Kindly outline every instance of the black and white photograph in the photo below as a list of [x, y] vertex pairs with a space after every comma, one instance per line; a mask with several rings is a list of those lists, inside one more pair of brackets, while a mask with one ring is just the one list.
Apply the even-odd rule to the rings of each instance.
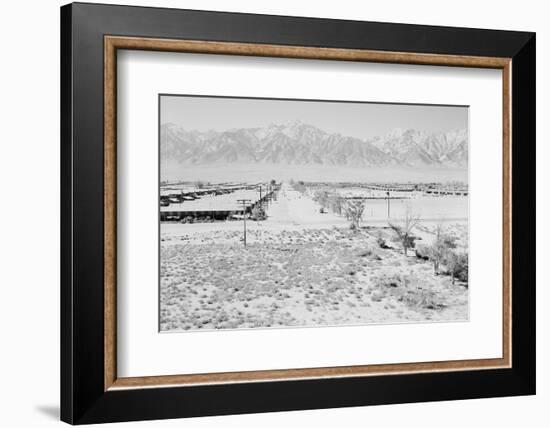
[[468, 106], [461, 106], [225, 97], [160, 94], [159, 98], [160, 206], [160, 331], [272, 328], [455, 321], [468, 321]]
[[2, 270], [2, 426], [9, 428], [47, 428], [122, 423], [122, 428], [364, 428], [368, 426], [419, 428], [464, 428], [485, 423], [501, 428], [545, 426], [550, 400], [550, 312], [543, 307], [550, 299], [550, 188], [550, 101], [550, 27], [545, 3], [466, 0], [446, 9], [437, 1], [335, 2], [223, 0], [34, 0], [3, 3], [2, 131]]

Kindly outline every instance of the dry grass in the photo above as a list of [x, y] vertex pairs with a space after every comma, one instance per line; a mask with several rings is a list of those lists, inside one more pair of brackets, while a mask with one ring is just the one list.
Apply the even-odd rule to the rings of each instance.
[[241, 233], [237, 231], [214, 231], [167, 237], [161, 246], [161, 330], [258, 328], [422, 321], [431, 320], [463, 320], [467, 318], [467, 291], [460, 287], [452, 287], [448, 278], [434, 276], [431, 264], [413, 257], [406, 257], [397, 250], [380, 248], [376, 241], [379, 233], [378, 228], [364, 228], [354, 232], [343, 228], [272, 231], [251, 231], [249, 237], [251, 244], [245, 249], [240, 241]]

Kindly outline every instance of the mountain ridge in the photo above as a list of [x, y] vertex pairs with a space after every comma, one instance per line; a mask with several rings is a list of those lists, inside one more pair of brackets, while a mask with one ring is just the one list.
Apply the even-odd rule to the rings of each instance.
[[298, 121], [279, 124], [274, 123], [265, 127], [249, 128], [236, 128], [223, 131], [205, 131], [187, 130], [173, 123], [161, 124], [160, 134], [161, 142], [161, 160], [193, 165], [227, 163], [260, 163], [298, 165], [315, 165], [368, 167], [391, 166], [414, 167], [434, 166], [449, 167], [466, 167], [468, 163], [468, 135], [466, 129], [461, 129], [438, 133], [428, 133], [412, 129], [396, 129], [383, 136], [361, 139], [336, 133], [328, 133], [314, 126]]

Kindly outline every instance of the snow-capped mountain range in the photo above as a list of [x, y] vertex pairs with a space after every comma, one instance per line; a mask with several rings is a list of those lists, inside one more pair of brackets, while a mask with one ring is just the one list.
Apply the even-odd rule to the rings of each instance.
[[389, 166], [417, 167], [432, 166], [466, 168], [468, 160], [468, 134], [465, 129], [455, 130], [444, 133], [429, 134], [413, 129], [396, 129], [386, 135], [365, 140], [339, 134], [328, 133], [314, 126], [298, 121], [281, 124], [272, 124], [263, 128], [245, 128], [222, 131], [190, 131], [172, 123], [163, 124], [160, 129], [161, 145], [161, 160], [187, 164], [246, 163], [266, 163], [275, 164], [349, 166], [357, 167], [376, 166]]

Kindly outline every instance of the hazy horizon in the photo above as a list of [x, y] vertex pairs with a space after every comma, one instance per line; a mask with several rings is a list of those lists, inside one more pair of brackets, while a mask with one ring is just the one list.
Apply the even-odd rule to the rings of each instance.
[[419, 183], [457, 181], [468, 182], [468, 168], [397, 168], [385, 167], [369, 168], [330, 166], [317, 166], [266, 164], [190, 165], [182, 165], [175, 163], [166, 162], [161, 165], [161, 181], [208, 181], [213, 183], [231, 181], [236, 182], [247, 181], [268, 181], [272, 179], [279, 181], [300, 180], [312, 182], [413, 182]]
[[198, 96], [194, 95], [160, 95], [161, 125], [172, 123], [187, 130], [200, 132], [215, 131], [221, 132], [233, 129], [246, 128], [263, 128], [275, 124], [281, 124], [298, 121], [314, 126], [328, 133], [334, 133], [361, 139], [367, 139], [385, 135], [396, 129], [412, 129], [429, 134], [442, 133], [468, 128], [468, 106], [459, 106], [412, 104], [337, 101], [321, 100], [296, 100]]

